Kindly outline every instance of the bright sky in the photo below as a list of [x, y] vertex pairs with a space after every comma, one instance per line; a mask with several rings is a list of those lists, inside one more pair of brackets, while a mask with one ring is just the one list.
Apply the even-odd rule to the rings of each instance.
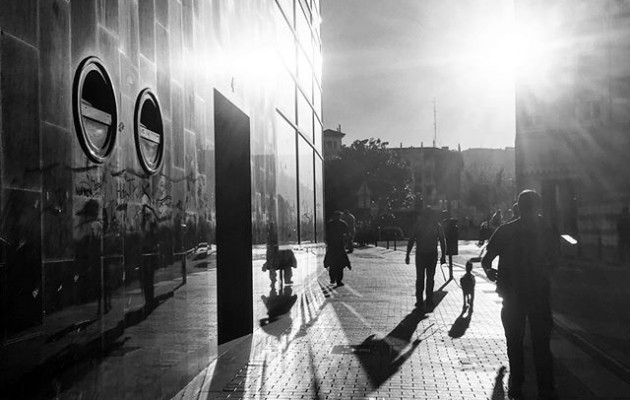
[[438, 146], [499, 148], [514, 146], [514, 90], [513, 75], [515, 60], [513, 41], [514, 6], [512, 0], [321, 0], [322, 15], [324, 128], [336, 128], [339, 123], [346, 134], [345, 145], [356, 139], [377, 137], [390, 142], [390, 146], [432, 145], [434, 130], [433, 101], [436, 101]]

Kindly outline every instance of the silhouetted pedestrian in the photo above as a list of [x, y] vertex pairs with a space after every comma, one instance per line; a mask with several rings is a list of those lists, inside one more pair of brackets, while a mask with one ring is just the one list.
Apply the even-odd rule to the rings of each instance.
[[[438, 258], [437, 245], [439, 241], [441, 252], [441, 256], [440, 260], [441, 264], [446, 263], [446, 248], [445, 237], [442, 229], [437, 220], [437, 216], [429, 210], [423, 210], [418, 216], [413, 232], [408, 242], [405, 261], [408, 265], [410, 262], [410, 253], [415, 243], [416, 245], [415, 263], [417, 275], [416, 276], [416, 307], [431, 309], [434, 307], [433, 294], [435, 270]], [[423, 300], [423, 292], [425, 288], [425, 274], [426, 276], [426, 304]]]
[[332, 219], [327, 222], [327, 233], [326, 237], [327, 249], [324, 261], [324, 266], [329, 269], [330, 283], [340, 286], [344, 286], [343, 279], [343, 271], [345, 267], [351, 268], [350, 262], [346, 253], [345, 246], [345, 241], [348, 235], [348, 226], [341, 218], [343, 214], [341, 211], [334, 211]]
[[486, 240], [488, 240], [492, 232], [489, 226], [489, 222], [488, 221], [484, 221], [480, 224], [479, 235], [479, 239], [477, 243], [478, 248], [479, 247], [483, 246]]
[[[518, 201], [521, 217], [498, 228], [489, 241], [482, 265], [489, 279], [497, 282], [497, 291], [503, 299], [501, 317], [505, 332], [510, 369], [510, 375], [508, 383], [508, 395], [515, 399], [522, 399], [522, 389], [524, 378], [524, 356], [523, 341], [526, 318], [529, 322], [535, 368], [540, 399], [555, 399], [553, 372], [553, 360], [550, 349], [550, 335], [552, 327], [552, 319], [550, 305], [550, 273], [557, 264], [559, 252], [559, 237], [539, 214], [542, 200], [539, 194], [532, 190], [525, 190], [518, 196]], [[492, 260], [499, 255], [498, 270], [492, 268]]]
[[353, 214], [351, 214], [349, 210], [345, 209], [342, 217], [343, 221], [347, 224], [348, 228], [347, 245], [347, 252], [352, 253], [354, 249], [354, 242], [356, 231], [356, 220]]
[[475, 278], [472, 272], [473, 265], [471, 261], [466, 262], [466, 272], [460, 279], [460, 285], [462, 290], [463, 298], [463, 312], [467, 309], [472, 313], [474, 302], [475, 283]]
[[619, 262], [623, 264], [627, 262], [630, 256], [630, 214], [628, 206], [624, 206], [618, 218], [617, 223], [618, 242], [619, 258]]

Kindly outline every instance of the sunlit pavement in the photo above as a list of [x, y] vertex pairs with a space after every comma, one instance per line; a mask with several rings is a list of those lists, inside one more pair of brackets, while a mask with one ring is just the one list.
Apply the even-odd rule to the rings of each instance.
[[[436, 308], [425, 315], [413, 312], [415, 268], [404, 264], [404, 252], [377, 248], [358, 249], [350, 256], [354, 268], [346, 274], [344, 287], [335, 288], [329, 284], [326, 273], [319, 276], [321, 292], [303, 289], [293, 311], [287, 317], [260, 329], [253, 335], [221, 348], [223, 355], [178, 395], [175, 399], [415, 399], [504, 399], [509, 371], [503, 376], [502, 369], [508, 366], [504, 338], [499, 316], [500, 304], [492, 283], [486, 281], [478, 270], [474, 313], [462, 315], [462, 298], [458, 283], [463, 271], [461, 263], [479, 251], [473, 243], [466, 243], [461, 249], [462, 256], [455, 257], [454, 280], [443, 286], [448, 275], [448, 268], [436, 271]], [[562, 399], [630, 398], [630, 386], [608, 370], [561, 334], [554, 333], [552, 347], [556, 361], [556, 374], [559, 393]], [[530, 367], [526, 392], [527, 398], [535, 399], [535, 381]]]

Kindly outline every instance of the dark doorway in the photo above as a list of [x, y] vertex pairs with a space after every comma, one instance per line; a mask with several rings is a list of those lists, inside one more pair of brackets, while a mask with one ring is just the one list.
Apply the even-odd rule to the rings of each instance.
[[571, 180], [548, 180], [542, 182], [543, 214], [556, 228], [562, 234], [577, 235], [577, 209], [574, 185]]
[[218, 336], [218, 343], [221, 344], [253, 332], [253, 326], [252, 249], [250, 142], [250, 124], [249, 117], [216, 90], [214, 95], [216, 182], [216, 204], [217, 278]]

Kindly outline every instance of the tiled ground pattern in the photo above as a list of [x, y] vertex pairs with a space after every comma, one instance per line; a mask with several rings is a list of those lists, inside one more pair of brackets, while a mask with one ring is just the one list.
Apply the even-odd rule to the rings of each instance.
[[[503, 386], [495, 387], [497, 372], [506, 363], [504, 337], [497, 319], [500, 308], [491, 285], [478, 279], [476, 306], [469, 327], [461, 338], [451, 338], [449, 333], [461, 312], [462, 301], [459, 287], [452, 281], [436, 295], [440, 301], [435, 310], [422, 319], [421, 314], [413, 314], [415, 268], [404, 264], [403, 254], [381, 249], [358, 251], [353, 256], [354, 269], [346, 274], [346, 287], [334, 288], [328, 284], [325, 274], [320, 276], [320, 284], [328, 300], [312, 325], [296, 333], [286, 332], [288, 344], [281, 352], [271, 348], [249, 363], [216, 398], [273, 399], [382, 399], [442, 399], [465, 399], [488, 398], [496, 391], [503, 391]], [[436, 273], [436, 289], [445, 282], [439, 269]]]

